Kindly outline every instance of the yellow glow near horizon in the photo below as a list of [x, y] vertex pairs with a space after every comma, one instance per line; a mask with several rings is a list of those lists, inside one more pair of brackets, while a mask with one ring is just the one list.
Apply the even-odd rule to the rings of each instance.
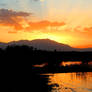
[[27, 32], [25, 34], [25, 31], [22, 35], [22, 37], [25, 41], [25, 39], [29, 40], [40, 39], [48, 39], [53, 40], [60, 43], [71, 45], [71, 42], [73, 46], [74, 44], [74, 43], [70, 41], [73, 39], [73, 38], [69, 36], [65, 35], [67, 36], [61, 35], [63, 36], [60, 36], [57, 34], [46, 33], [36, 32], [31, 33]]

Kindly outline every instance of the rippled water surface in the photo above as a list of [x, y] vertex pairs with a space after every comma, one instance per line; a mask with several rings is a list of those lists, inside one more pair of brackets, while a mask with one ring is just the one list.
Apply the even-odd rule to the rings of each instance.
[[48, 75], [48, 87], [51, 87], [51, 90], [48, 92], [92, 92], [92, 72], [80, 72], [76, 73], [62, 73], [48, 74], [42, 74], [46, 76]]

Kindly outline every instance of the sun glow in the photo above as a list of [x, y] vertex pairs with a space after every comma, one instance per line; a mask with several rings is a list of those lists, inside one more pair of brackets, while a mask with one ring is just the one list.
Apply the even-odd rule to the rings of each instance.
[[[23, 32], [22, 34], [22, 38], [25, 39], [29, 40], [40, 39], [48, 39], [53, 40], [57, 42], [67, 44], [68, 43], [69, 44], [72, 38], [72, 37], [61, 35], [63, 36], [59, 36], [58, 34], [44, 33], [36, 31], [32, 33], [26, 32], [27, 33]], [[70, 40], [69, 41], [69, 39], [70, 39]]]

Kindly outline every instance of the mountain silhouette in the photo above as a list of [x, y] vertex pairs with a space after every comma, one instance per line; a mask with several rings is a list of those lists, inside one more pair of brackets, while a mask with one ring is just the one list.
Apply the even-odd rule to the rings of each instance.
[[7, 44], [10, 45], [24, 45], [33, 46], [33, 47], [38, 49], [41, 50], [47, 50], [51, 51], [55, 50], [60, 51], [70, 51], [75, 49], [73, 48], [68, 45], [60, 43], [57, 42], [49, 39], [37, 39], [35, 40], [30, 41], [26, 40], [22, 40], [14, 42], [11, 42]]
[[5, 49], [6, 48], [8, 44], [6, 43], [4, 43], [0, 42], [0, 48]]
[[23, 46], [21, 45], [33, 46], [33, 47], [38, 49], [41, 50], [47, 50], [51, 51], [55, 50], [60, 51], [92, 51], [92, 48], [87, 48], [81, 49], [77, 48], [73, 48], [70, 46], [66, 44], [59, 43], [55, 41], [48, 39], [38, 39], [34, 40], [31, 41], [27, 40], [14, 41], [7, 43], [0, 43], [0, 48], [4, 48], [3, 49], [7, 47], [7, 46], [16, 45]]

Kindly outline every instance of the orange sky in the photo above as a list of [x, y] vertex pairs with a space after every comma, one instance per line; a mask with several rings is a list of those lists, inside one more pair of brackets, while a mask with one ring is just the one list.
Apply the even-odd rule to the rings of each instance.
[[5, 42], [7, 42], [17, 40], [26, 40], [41, 39], [50, 38], [48, 39], [54, 40], [61, 43], [68, 44], [73, 47], [84, 48], [88, 47], [92, 47], [92, 42], [91, 44], [92, 40], [91, 41], [92, 37], [92, 30], [91, 32], [92, 28], [90, 27], [80, 27], [82, 26], [71, 28], [73, 27], [68, 27], [68, 24], [63, 22], [52, 22], [48, 21], [32, 22], [24, 22], [24, 20], [21, 20], [21, 23], [19, 20], [20, 24], [18, 25], [19, 24], [14, 25], [10, 24], [1, 25], [0, 29], [3, 30], [0, 33], [1, 37], [0, 35], [0, 41]]
[[[75, 0], [75, 2], [72, 1], [74, 0], [67, 0], [66, 2], [62, 1], [55, 2], [57, 1], [55, 0], [53, 0], [53, 2], [49, 0], [42, 0], [34, 1], [30, 2], [31, 6], [29, 6], [29, 0], [26, 1], [22, 0], [21, 0], [17, 2], [16, 1], [15, 5], [19, 4], [19, 6], [18, 7], [12, 6], [7, 6], [7, 8], [3, 7], [0, 6], [0, 41], [3, 42], [7, 42], [21, 40], [26, 40], [41, 39], [50, 38], [48, 39], [54, 40], [61, 43], [67, 44], [73, 47], [80, 48], [85, 48], [92, 47], [92, 8], [91, 2], [88, 0], [88, 4], [86, 1], [84, 3], [83, 0], [79, 1], [80, 0]], [[7, 0], [6, 4], [9, 5], [11, 5], [9, 1]], [[15, 0], [13, 0], [12, 2], [14, 5]], [[61, 3], [62, 5], [62, 6], [60, 5]]]

